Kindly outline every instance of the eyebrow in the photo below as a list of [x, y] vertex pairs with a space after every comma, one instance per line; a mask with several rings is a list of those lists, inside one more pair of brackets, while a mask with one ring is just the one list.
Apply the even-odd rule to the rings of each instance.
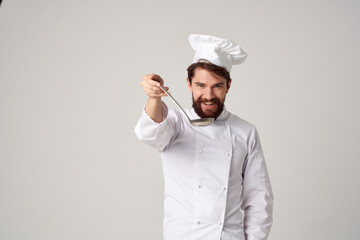
[[[193, 84], [200, 85], [207, 85], [204, 83], [200, 82], [196, 82]], [[214, 86], [221, 85], [222, 86], [225, 84], [223, 83], [216, 83], [211, 86]]]

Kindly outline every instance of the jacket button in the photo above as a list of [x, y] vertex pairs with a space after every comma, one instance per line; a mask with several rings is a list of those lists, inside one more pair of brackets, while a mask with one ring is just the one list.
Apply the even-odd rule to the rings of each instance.
[[204, 152], [200, 149], [199, 152], [200, 153]]

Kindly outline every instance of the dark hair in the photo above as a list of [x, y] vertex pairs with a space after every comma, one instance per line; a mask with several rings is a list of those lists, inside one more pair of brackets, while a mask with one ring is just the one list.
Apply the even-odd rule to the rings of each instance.
[[231, 79], [230, 77], [230, 73], [224, 67], [218, 66], [214, 64], [209, 61], [204, 59], [200, 59], [199, 62], [194, 63], [190, 65], [187, 69], [189, 82], [192, 83], [192, 78], [194, 77], [195, 71], [198, 67], [199, 68], [209, 71], [209, 72], [221, 77], [225, 78], [227, 82], [227, 87]]

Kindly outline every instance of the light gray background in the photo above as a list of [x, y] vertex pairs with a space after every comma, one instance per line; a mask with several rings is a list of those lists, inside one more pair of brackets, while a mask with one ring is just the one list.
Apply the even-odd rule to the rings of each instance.
[[[0, 240], [25, 239], [162, 239], [163, 179], [160, 158], [156, 152], [136, 139], [133, 130], [146, 99], [140, 85], [143, 74], [155, 72], [162, 76], [176, 98], [185, 106], [191, 106], [191, 96], [186, 87], [186, 69], [194, 54], [186, 39], [190, 33], [210, 34], [238, 41], [249, 56], [245, 64], [232, 67], [233, 84], [226, 101], [227, 109], [256, 125], [259, 132], [271, 177], [275, 198], [274, 223], [269, 240], [356, 239], [360, 234], [360, 190], [359, 186], [360, 126], [360, 69], [360, 2], [356, 0], [322, 1], [211, 1], [207, 0], [165, 1], [66, 0], [62, 1], [28, 0], [4, 0], [0, 9]], [[175, 107], [168, 99], [164, 99], [170, 107]]]

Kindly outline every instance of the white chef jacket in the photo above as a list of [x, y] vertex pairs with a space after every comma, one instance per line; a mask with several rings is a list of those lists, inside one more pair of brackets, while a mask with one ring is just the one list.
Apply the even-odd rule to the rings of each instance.
[[[160, 152], [162, 160], [163, 172], [165, 185], [164, 196], [164, 211], [163, 232], [164, 240], [266, 240], [272, 224], [272, 217], [273, 197], [268, 173], [258, 135], [254, 126], [224, 109], [220, 116], [209, 126], [204, 127], [192, 126], [182, 112], [175, 110], [168, 111], [167, 107], [162, 101], [162, 108], [164, 119], [161, 123], [154, 122], [144, 111], [135, 128], [135, 132], [138, 138]], [[192, 119], [200, 118], [192, 108], [185, 110]]]

